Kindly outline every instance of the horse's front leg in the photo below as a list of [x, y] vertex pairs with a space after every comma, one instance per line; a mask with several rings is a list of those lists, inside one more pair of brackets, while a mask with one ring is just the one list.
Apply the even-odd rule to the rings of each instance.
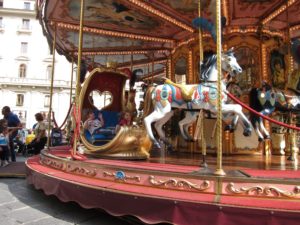
[[259, 126], [259, 118], [257, 116], [253, 116], [252, 123], [253, 126], [258, 137], [258, 141], [260, 142], [264, 141], [264, 137], [260, 131]]
[[263, 120], [260, 116], [259, 118], [259, 125], [260, 129], [263, 133], [264, 134], [263, 138], [266, 139], [270, 139], [270, 135], [268, 131], [267, 130], [264, 125]]
[[193, 137], [189, 135], [188, 129], [191, 125], [191, 124], [197, 120], [197, 117], [198, 113], [194, 112], [187, 111], [185, 114], [185, 118], [180, 121], [179, 122], [179, 126], [182, 137], [187, 141], [189, 141], [193, 140]]
[[165, 133], [162, 128], [165, 123], [174, 115], [174, 111], [169, 111], [171, 112], [166, 113], [164, 117], [156, 122], [154, 125], [155, 128], [159, 137], [162, 141], [168, 145], [172, 145], [170, 143], [165, 136]]
[[244, 133], [243, 131], [244, 136], [250, 136], [252, 131], [251, 123], [242, 111], [242, 107], [240, 105], [236, 104], [223, 104], [222, 107], [222, 113], [230, 113], [232, 112], [238, 115], [241, 120], [241, 123], [244, 128]]
[[150, 138], [153, 142], [154, 146], [158, 147], [156, 148], [161, 148], [160, 144], [159, 143], [156, 139], [153, 134], [151, 125], [152, 123], [157, 121], [163, 118], [167, 113], [171, 111], [171, 105], [167, 103], [165, 107], [160, 106], [162, 105], [157, 105], [155, 106], [155, 110], [150, 114], [146, 117], [145, 116], [144, 122], [146, 129], [147, 132]]
[[[237, 123], [239, 119], [239, 115], [236, 114], [228, 116], [226, 114], [224, 115], [223, 116], [224, 120], [227, 120], [227, 118], [231, 118], [232, 116], [231, 123], [227, 125], [226, 124], [225, 130], [227, 130], [231, 132], [231, 133], [234, 132], [235, 128], [236, 130]], [[225, 117], [226, 116], [226, 119]]]

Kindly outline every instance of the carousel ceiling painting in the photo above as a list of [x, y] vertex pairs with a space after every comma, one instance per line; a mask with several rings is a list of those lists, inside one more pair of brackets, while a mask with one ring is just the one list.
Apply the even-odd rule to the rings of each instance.
[[[138, 10], [130, 9], [124, 4], [113, 1], [107, 0], [100, 0], [102, 1], [94, 0], [90, 0], [85, 2], [86, 11], [85, 15], [86, 21], [94, 23], [96, 21], [104, 26], [108, 26], [110, 27], [114, 25], [118, 27], [122, 26], [124, 30], [131, 29], [140, 29], [145, 30], [143, 29], [153, 30], [151, 29], [157, 30], [160, 26], [159, 22], [155, 18], [142, 14]], [[80, 10], [80, 2], [75, 0], [69, 2], [69, 6], [70, 17], [75, 20], [79, 20]], [[70, 9], [75, 9], [71, 11]]]
[[[201, 0], [201, 17], [199, 17], [198, 8], [199, 0], [184, 0], [180, 1], [168, 0], [84, 0], [83, 40], [82, 56], [88, 63], [99, 66], [106, 64], [108, 59], [117, 62], [119, 67], [132, 66], [142, 68], [146, 74], [153, 68], [159, 72], [167, 73], [167, 59], [181, 46], [197, 43], [199, 27], [202, 28], [203, 36], [214, 43], [215, 35], [215, 0]], [[221, 0], [223, 37], [241, 36], [247, 33], [257, 36], [261, 35], [270, 38], [285, 38], [289, 30], [290, 40], [297, 40], [300, 36], [300, 0]], [[38, 11], [43, 29], [51, 45], [54, 35], [58, 36], [56, 48], [60, 54], [64, 54], [69, 59], [77, 56], [80, 25], [80, 1], [76, 0], [44, 0], [38, 2]], [[195, 18], [200, 18], [197, 24]]]

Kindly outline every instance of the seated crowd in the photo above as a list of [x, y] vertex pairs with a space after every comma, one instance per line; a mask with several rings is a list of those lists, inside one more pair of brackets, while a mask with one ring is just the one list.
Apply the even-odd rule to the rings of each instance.
[[[29, 154], [34, 155], [39, 154], [41, 150], [45, 148], [47, 141], [47, 129], [42, 113], [36, 113], [35, 115], [36, 123], [31, 130], [23, 129], [22, 127], [18, 128], [13, 140], [14, 145], [10, 146], [10, 128], [8, 125], [7, 119], [0, 119], [0, 149], [1, 167], [7, 166], [10, 161], [15, 161], [11, 154], [21, 153], [25, 155]], [[132, 114], [127, 111], [123, 112], [119, 112], [100, 110], [89, 110], [87, 114], [87, 118], [83, 124], [84, 134], [86, 138], [91, 144], [102, 145], [113, 139], [120, 130], [122, 126], [131, 126], [133, 122]], [[51, 134], [51, 140], [53, 139], [57, 138], [62, 139], [62, 134], [57, 134], [53, 128]], [[61, 142], [53, 142], [55, 143], [60, 143]]]

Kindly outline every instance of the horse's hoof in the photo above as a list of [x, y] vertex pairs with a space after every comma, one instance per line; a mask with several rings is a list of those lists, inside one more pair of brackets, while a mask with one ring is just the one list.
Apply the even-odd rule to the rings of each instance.
[[259, 136], [258, 140], [259, 142], [263, 142], [264, 140], [264, 138], [260, 138]]
[[167, 148], [167, 152], [170, 153], [174, 153], [175, 152], [173, 146], [172, 145], [168, 145]]
[[154, 144], [154, 148], [161, 149], [161, 145], [157, 142], [154, 142], [153, 146]]
[[247, 137], [251, 135], [252, 130], [248, 128], [244, 130], [243, 135]]
[[195, 142], [195, 140], [191, 137], [190, 137], [185, 140], [188, 142]]
[[189, 142], [193, 142], [192, 143], [197, 141], [192, 138], [191, 139], [190, 137]]
[[225, 131], [229, 131], [231, 133], [235, 132], [234, 131], [234, 127], [230, 124], [231, 125], [226, 125], [224, 129]]

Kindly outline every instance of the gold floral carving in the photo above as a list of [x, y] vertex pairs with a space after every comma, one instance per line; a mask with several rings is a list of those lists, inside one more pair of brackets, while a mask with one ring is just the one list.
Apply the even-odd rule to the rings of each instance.
[[279, 188], [272, 186], [261, 187], [263, 186], [244, 187], [236, 188], [234, 183], [230, 182], [226, 187], [226, 190], [231, 193], [240, 195], [242, 194], [247, 195], [251, 195], [251, 193], [257, 196], [276, 197], [282, 197], [295, 198], [299, 198], [300, 196], [300, 186], [295, 186], [293, 191], [289, 191], [283, 190]]
[[87, 176], [93, 177], [97, 175], [96, 169], [90, 170], [89, 170], [85, 168], [80, 167], [76, 167], [72, 169], [70, 169], [70, 165], [68, 165], [68, 167], [67, 172], [74, 173]]
[[157, 186], [163, 186], [165, 187], [172, 186], [176, 188], [184, 188], [193, 189], [199, 191], [203, 191], [208, 189], [209, 187], [210, 189], [210, 182], [206, 180], [203, 181], [200, 185], [192, 183], [186, 180], [178, 180], [174, 179], [164, 180], [156, 180], [154, 176], [150, 176], [149, 179], [149, 181], [152, 185]]
[[118, 171], [115, 173], [108, 172], [104, 171], [103, 174], [104, 177], [114, 177], [116, 181], [117, 180], [123, 180], [121, 181], [133, 180], [137, 182], [140, 182], [141, 179], [140, 176], [128, 176], [123, 173], [124, 175], [122, 176], [124, 177], [120, 177], [117, 175]]
[[41, 160], [42, 164], [49, 166], [53, 168], [63, 170], [65, 166], [63, 162], [59, 162], [52, 160], [44, 158]]

